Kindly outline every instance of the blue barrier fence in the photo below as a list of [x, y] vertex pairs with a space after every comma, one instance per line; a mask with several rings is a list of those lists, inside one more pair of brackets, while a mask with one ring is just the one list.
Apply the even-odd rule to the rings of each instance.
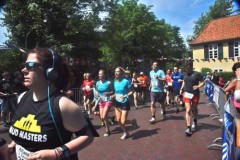
[[[216, 114], [211, 115], [212, 119], [219, 119], [219, 121], [223, 122], [223, 129], [221, 137], [216, 138], [213, 142], [215, 142], [207, 147], [208, 148], [217, 147], [221, 147], [222, 149], [222, 160], [240, 160], [240, 122], [238, 110], [235, 107], [232, 100], [233, 96], [234, 95], [228, 95], [228, 98], [227, 96], [224, 90], [224, 89], [219, 86], [216, 85], [209, 81], [208, 80], [205, 84], [205, 93], [209, 98], [210, 104], [214, 105], [218, 113]], [[219, 141], [221, 142], [219, 145]]]

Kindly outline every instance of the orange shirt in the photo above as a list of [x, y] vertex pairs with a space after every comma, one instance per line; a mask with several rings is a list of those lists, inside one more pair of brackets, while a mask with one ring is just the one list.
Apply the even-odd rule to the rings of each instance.
[[149, 80], [147, 76], [145, 75], [143, 76], [141, 76], [137, 79], [139, 80], [141, 84], [140, 83], [140, 87], [147, 87], [148, 86], [148, 82]]

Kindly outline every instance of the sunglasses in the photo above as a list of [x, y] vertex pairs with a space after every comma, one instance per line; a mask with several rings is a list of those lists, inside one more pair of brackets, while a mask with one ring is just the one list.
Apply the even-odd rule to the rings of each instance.
[[25, 68], [29, 71], [34, 71], [37, 67], [42, 66], [41, 64], [34, 62], [28, 62], [26, 63], [25, 64]]

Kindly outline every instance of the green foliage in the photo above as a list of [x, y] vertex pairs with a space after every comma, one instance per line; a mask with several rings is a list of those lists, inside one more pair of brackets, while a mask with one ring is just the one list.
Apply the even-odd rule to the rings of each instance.
[[23, 67], [24, 69], [24, 59], [23, 54], [22, 56], [20, 52], [19, 54], [19, 51], [14, 50], [10, 49], [8, 50], [0, 50], [0, 61], [1, 59], [0, 68], [0, 75], [5, 71], [7, 71], [12, 74], [16, 71], [20, 71]]
[[76, 0], [69, 1], [61, 0], [52, 1], [48, 0], [37, 0], [21, 1], [9, 0], [4, 9], [5, 13], [4, 24], [8, 29], [9, 33], [10, 43], [14, 44], [27, 50], [37, 46], [44, 47], [50, 47], [54, 46], [60, 53], [64, 53], [74, 55], [77, 57], [81, 56], [88, 52], [88, 56], [97, 57], [99, 51], [97, 47], [99, 42], [98, 37], [98, 33], [94, 29], [101, 24], [98, 14], [103, 8], [103, 6], [109, 6], [109, 1], [103, 4], [104, 1], [99, 2], [98, 0], [84, 0], [80, 1]]
[[205, 67], [201, 68], [201, 71], [200, 71], [202, 75], [207, 75], [207, 71], [210, 75], [212, 73], [212, 69]]
[[118, 65], [127, 66], [136, 64], [136, 57], [145, 58], [160, 58], [163, 56], [168, 58], [173, 57], [177, 58], [181, 58], [182, 54], [185, 50], [182, 37], [180, 37], [179, 29], [181, 28], [165, 23], [165, 20], [157, 20], [154, 14], [150, 10], [152, 6], [147, 6], [143, 4], [138, 4], [138, 0], [125, 0], [120, 4], [118, 4], [110, 10], [108, 18], [103, 25], [103, 27], [105, 30], [102, 46], [107, 46], [109, 53], [104, 52], [103, 56], [109, 56], [109, 54], [113, 54], [111, 57], [113, 61], [113, 64]]
[[199, 19], [195, 22], [194, 31], [193, 30], [194, 35], [192, 36], [196, 37], [204, 28], [211, 20], [227, 16], [231, 15], [233, 12], [233, 1], [231, 0], [216, 0], [214, 4], [215, 5], [210, 6], [208, 11], [206, 13], [202, 13], [202, 14]]
[[[235, 76], [233, 72], [221, 72], [217, 74], [220, 74], [218, 75], [222, 77], [225, 83], [228, 81], [229, 81]], [[211, 76], [213, 71], [212, 70], [212, 69], [205, 67], [204, 66], [201, 70], [201, 74], [205, 76], [206, 74], [207, 76], [207, 71]]]
[[[158, 20], [151, 10], [151, 6], [147, 6], [143, 4], [138, 4], [138, 0], [122, 0], [120, 4], [117, 0], [70, 0], [72, 1], [58, 0], [53, 1], [47, 0], [37, 0], [21, 1], [9, 0], [4, 9], [5, 13], [4, 24], [8, 29], [9, 33], [9, 43], [14, 44], [26, 50], [33, 48], [37, 46], [42, 47], [54, 47], [58, 52], [63, 53], [72, 57], [81, 58], [86, 58], [98, 59], [110, 68], [120, 65], [124, 66], [133, 66], [138, 63], [136, 57], [149, 60], [164, 57], [168, 59], [172, 57], [181, 58], [186, 52], [182, 37], [180, 35], [180, 28], [166, 23], [164, 19]], [[99, 15], [100, 11], [105, 11], [109, 12], [109, 16], [104, 20], [100, 19]], [[176, 61], [170, 61], [173, 66]], [[99, 30], [99, 26], [102, 26], [103, 30]]]

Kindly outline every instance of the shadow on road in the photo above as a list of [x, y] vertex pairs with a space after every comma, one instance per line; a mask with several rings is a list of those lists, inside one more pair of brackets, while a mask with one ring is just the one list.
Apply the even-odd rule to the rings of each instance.
[[158, 133], [158, 130], [162, 130], [158, 128], [155, 129], [149, 130], [139, 130], [136, 132], [130, 135], [129, 138], [133, 138], [131, 139], [135, 140], [145, 137], [149, 137], [154, 135]]

